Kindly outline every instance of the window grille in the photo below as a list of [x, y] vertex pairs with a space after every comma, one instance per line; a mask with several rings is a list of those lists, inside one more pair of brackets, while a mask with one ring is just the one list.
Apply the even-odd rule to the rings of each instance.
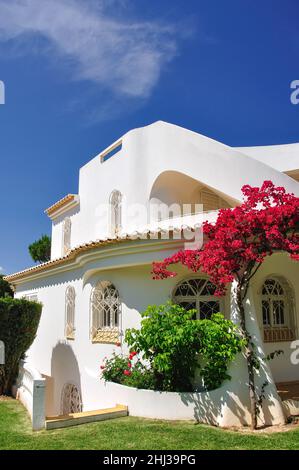
[[105, 342], [109, 343], [118, 341], [119, 337], [119, 328], [120, 306], [121, 306], [118, 292], [114, 285], [108, 281], [102, 281], [97, 284], [93, 290], [91, 298], [91, 338], [93, 342]]
[[66, 290], [65, 297], [65, 335], [67, 339], [74, 339], [75, 331], [75, 301], [76, 295], [75, 290], [73, 286], [68, 286]]
[[219, 313], [222, 309], [222, 301], [216, 297], [214, 295], [216, 287], [206, 278], [198, 278], [194, 279], [190, 279], [180, 282], [176, 287], [173, 294], [173, 301], [187, 310], [196, 309], [196, 319], [210, 319], [213, 313]]
[[264, 337], [264, 342], [290, 341], [295, 339], [292, 310], [292, 296], [287, 282], [282, 279], [272, 277], [265, 280], [261, 291], [261, 305], [262, 321]]
[[64, 219], [63, 226], [63, 244], [62, 255], [65, 256], [68, 254], [71, 248], [71, 219], [68, 217]]

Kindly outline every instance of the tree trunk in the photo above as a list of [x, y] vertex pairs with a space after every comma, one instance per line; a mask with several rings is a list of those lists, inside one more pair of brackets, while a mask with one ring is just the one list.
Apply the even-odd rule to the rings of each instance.
[[238, 283], [237, 290], [237, 302], [238, 308], [240, 315], [240, 324], [242, 333], [245, 339], [246, 339], [245, 356], [247, 364], [249, 389], [250, 402], [251, 422], [251, 429], [257, 429], [257, 400], [255, 388], [254, 363], [254, 353], [251, 342], [251, 339], [246, 327], [245, 309], [244, 307], [242, 295], [242, 287]]

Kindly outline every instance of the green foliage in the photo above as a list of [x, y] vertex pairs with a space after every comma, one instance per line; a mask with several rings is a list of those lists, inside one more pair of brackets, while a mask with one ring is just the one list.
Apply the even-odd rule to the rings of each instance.
[[114, 353], [113, 354], [112, 356], [109, 360], [107, 359], [102, 367], [103, 369], [102, 375], [105, 380], [117, 383], [122, 383], [122, 381], [124, 377], [124, 372], [127, 368], [128, 361], [128, 357], [121, 356]]
[[282, 350], [274, 350], [274, 351], [270, 353], [264, 358], [266, 361], [270, 361], [274, 359], [274, 358], [284, 354], [284, 351]]
[[154, 387], [159, 390], [184, 392], [193, 391], [194, 378], [196, 369], [200, 367], [206, 388], [211, 389], [219, 387], [223, 381], [229, 377], [227, 370], [229, 364], [238, 352], [242, 350], [243, 343], [238, 334], [235, 325], [220, 314], [213, 315], [211, 320], [193, 320], [194, 311], [188, 311], [177, 305], [169, 303], [159, 306], [149, 306], [142, 315], [141, 330], [133, 329], [127, 330], [125, 339], [131, 349], [139, 353], [149, 364], [154, 376]]
[[19, 362], [34, 340], [38, 326], [42, 309], [42, 305], [36, 302], [32, 302], [22, 299], [4, 298], [0, 300], [0, 340], [4, 342], [5, 346], [5, 365], [0, 366], [0, 394], [9, 394], [17, 375]]
[[41, 263], [46, 262], [50, 260], [51, 252], [51, 239], [48, 235], [44, 235], [38, 240], [37, 240], [28, 247], [29, 251], [30, 254], [33, 260], [33, 261]]
[[126, 341], [130, 348], [142, 354], [143, 358], [148, 361], [154, 374], [156, 386], [158, 390], [179, 391], [190, 391], [193, 389], [192, 382], [197, 365], [197, 358], [200, 345], [199, 322], [192, 319], [193, 311], [188, 312], [180, 306], [169, 303], [168, 304], [159, 306], [149, 306], [142, 315], [141, 330], [131, 329], [126, 332]]
[[[129, 356], [121, 356], [114, 353], [110, 359], [106, 359], [104, 364], [102, 367], [102, 376], [105, 381], [110, 381], [133, 387], [141, 389], [155, 389], [155, 378], [153, 372], [142, 364], [140, 360], [132, 362], [132, 358]], [[126, 370], [128, 375], [124, 375]]]
[[240, 338], [237, 328], [230, 320], [226, 320], [221, 313], [213, 314], [211, 320], [198, 320], [199, 324], [201, 343], [199, 351], [199, 361], [201, 365], [201, 376], [203, 377], [205, 386], [209, 391], [219, 387], [225, 379], [231, 379], [227, 372], [228, 366], [233, 360], [238, 352], [241, 352], [246, 342]]
[[123, 376], [122, 384], [136, 388], [141, 389], [145, 389], [156, 390], [157, 386], [154, 373], [151, 369], [145, 367], [141, 362], [142, 361], [138, 361], [132, 366], [131, 375], [127, 376]]
[[5, 280], [3, 275], [0, 275], [0, 298], [9, 297], [13, 297], [13, 291], [11, 288], [9, 283]]

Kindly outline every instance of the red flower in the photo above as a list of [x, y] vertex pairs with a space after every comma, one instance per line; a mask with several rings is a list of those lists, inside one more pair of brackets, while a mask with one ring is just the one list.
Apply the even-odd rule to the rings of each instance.
[[129, 367], [127, 368], [132, 368], [132, 366], [131, 362], [128, 362], [127, 366]]
[[100, 368], [103, 370], [105, 369], [105, 366], [103, 365], [102, 364]]
[[129, 356], [131, 360], [135, 355], [136, 357], [137, 353], [136, 351], [132, 351]]
[[133, 373], [129, 370], [124, 370], [123, 374], [124, 372], [124, 375], [129, 376]]
[[298, 232], [299, 220], [299, 198], [288, 192], [282, 187], [277, 187], [270, 181], [265, 181], [260, 188], [247, 185], [242, 188], [244, 199], [242, 204], [234, 208], [220, 209], [215, 223], [204, 222], [203, 231], [206, 241], [202, 248], [198, 250], [182, 250], [161, 262], [153, 263], [152, 275], [154, 279], [162, 279], [176, 276], [176, 272], [171, 271], [167, 268], [174, 264], [181, 264], [191, 271], [196, 272], [200, 271], [206, 273], [216, 288], [215, 295], [224, 295], [228, 284], [235, 279], [239, 282], [253, 271], [253, 266], [258, 267], [266, 258], [276, 252], [284, 251], [294, 260], [299, 260], [299, 236]]

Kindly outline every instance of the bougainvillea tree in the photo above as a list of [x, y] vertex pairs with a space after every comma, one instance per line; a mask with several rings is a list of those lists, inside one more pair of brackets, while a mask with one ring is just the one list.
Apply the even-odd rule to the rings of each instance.
[[293, 260], [299, 260], [299, 198], [292, 194], [287, 193], [283, 187], [277, 187], [270, 181], [265, 181], [260, 188], [247, 185], [243, 186], [242, 191], [244, 197], [242, 204], [234, 208], [220, 209], [216, 223], [203, 223], [204, 245], [200, 250], [182, 250], [161, 262], [153, 263], [153, 279], [161, 279], [176, 276], [175, 272], [168, 270], [170, 265], [179, 263], [194, 272], [200, 271], [209, 275], [210, 279], [216, 286], [215, 295], [224, 295], [229, 284], [234, 281], [236, 286], [236, 299], [240, 317], [240, 327], [246, 341], [245, 353], [248, 369], [252, 424], [252, 428], [257, 428], [257, 419], [259, 398], [255, 386], [255, 368], [258, 368], [257, 360], [252, 339], [246, 328], [245, 301], [250, 281], [266, 258], [276, 252], [287, 252]]

